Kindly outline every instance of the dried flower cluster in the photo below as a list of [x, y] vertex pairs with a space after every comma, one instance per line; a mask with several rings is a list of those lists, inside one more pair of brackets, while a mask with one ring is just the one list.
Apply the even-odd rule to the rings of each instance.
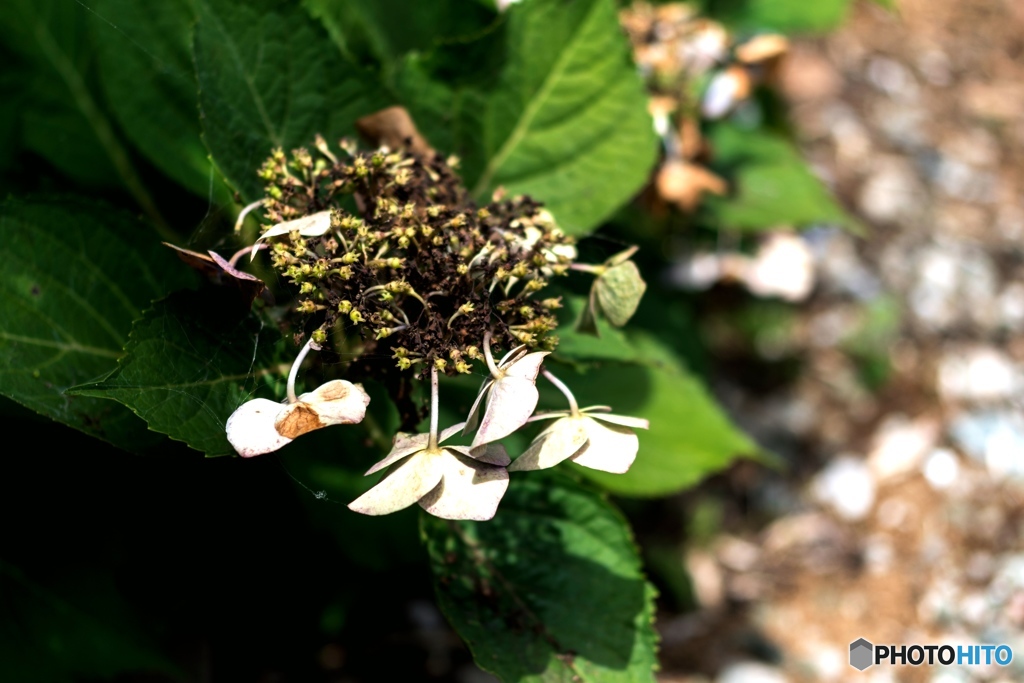
[[[384, 479], [349, 506], [363, 514], [386, 514], [418, 503], [431, 514], [452, 519], [491, 519], [508, 485], [508, 471], [546, 468], [570, 459], [582, 465], [612, 472], [626, 472], [640, 445], [632, 428], [647, 428], [646, 420], [603, 414], [604, 406], [580, 410], [569, 389], [542, 365], [557, 344], [555, 311], [561, 299], [542, 295], [550, 279], [575, 270], [595, 275], [587, 320], [600, 314], [616, 325], [624, 324], [636, 309], [645, 287], [628, 250], [599, 265], [577, 264], [574, 242], [559, 230], [553, 217], [529, 197], [500, 198], [483, 208], [475, 207], [453, 170], [457, 162], [429, 153], [383, 148], [367, 153], [342, 140], [343, 162], [318, 137], [315, 150], [276, 151], [259, 170], [268, 196], [247, 209], [261, 208], [269, 222], [252, 249], [253, 257], [266, 242], [273, 266], [297, 289], [298, 342], [306, 340], [289, 373], [287, 404], [257, 398], [240, 406], [227, 422], [227, 438], [243, 457], [277, 450], [305, 432], [331, 425], [361, 422], [370, 399], [360, 384], [335, 379], [309, 393], [295, 395], [297, 372], [307, 354], [358, 334], [363, 356], [392, 360], [386, 371], [410, 378], [430, 376], [430, 430], [423, 434], [398, 433], [390, 454], [366, 473], [386, 472]], [[438, 430], [439, 376], [470, 373], [476, 360], [485, 365], [488, 376], [465, 423]], [[497, 442], [532, 420], [558, 418], [515, 462]], [[535, 415], [539, 395], [535, 381], [542, 373], [568, 397], [569, 411]], [[470, 445], [439, 445], [459, 432], [474, 435]], [[497, 362], [492, 352], [501, 346], [510, 350]]]
[[550, 214], [526, 196], [496, 201], [481, 209], [473, 205], [452, 169], [456, 161], [384, 149], [362, 153], [348, 146], [348, 157], [343, 163], [318, 139], [317, 156], [302, 148], [287, 156], [279, 149], [259, 171], [267, 185], [266, 216], [277, 224], [260, 238], [272, 239], [271, 262], [301, 293], [296, 310], [312, 320], [312, 340], [323, 345], [338, 326], [355, 329], [372, 344], [367, 353], [392, 355], [398, 368], [434, 367], [446, 374], [469, 373], [474, 360], [482, 360], [481, 343], [485, 331], [493, 327], [497, 343], [552, 349], [556, 346], [554, 309], [560, 308], [560, 299], [539, 297], [551, 278], [566, 274], [576, 255], [572, 240], [559, 230]]

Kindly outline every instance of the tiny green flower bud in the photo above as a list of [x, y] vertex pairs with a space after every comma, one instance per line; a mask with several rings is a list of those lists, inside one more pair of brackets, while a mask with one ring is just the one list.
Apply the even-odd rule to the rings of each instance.
[[311, 282], [306, 281], [302, 283], [299, 290], [301, 294], [308, 294], [312, 293], [315, 289], [315, 285]]
[[411, 360], [405, 357], [400, 357], [397, 361], [396, 365], [399, 369], [404, 370], [410, 368], [412, 364]]
[[362, 315], [358, 309], [354, 309], [349, 313], [349, 317], [353, 323], [361, 323], [364, 319]]
[[444, 371], [447, 365], [447, 361], [442, 358], [436, 358], [434, 362], [434, 366], [440, 371]]
[[327, 333], [324, 329], [320, 328], [312, 333], [311, 337], [315, 344], [322, 344], [326, 343], [327, 339]]
[[338, 305], [338, 309], [339, 313], [344, 314], [348, 314], [352, 309], [352, 303], [347, 300], [341, 300]]

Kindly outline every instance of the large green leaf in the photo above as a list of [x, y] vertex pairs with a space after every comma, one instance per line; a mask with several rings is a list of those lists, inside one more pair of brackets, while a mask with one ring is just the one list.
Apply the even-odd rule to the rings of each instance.
[[[23, 144], [78, 181], [93, 184], [117, 184], [115, 169], [102, 138], [113, 133], [89, 88], [88, 67], [93, 55], [87, 29], [87, 14], [78, 6], [53, 0], [11, 0], [0, 15], [3, 40], [13, 52], [14, 70], [23, 75], [20, 85], [19, 117]], [[4, 95], [5, 100], [14, 93]]]
[[108, 104], [128, 137], [149, 160], [175, 180], [197, 194], [208, 195], [212, 187], [222, 189], [201, 138], [197, 89], [192, 60], [192, 27], [196, 19], [191, 0], [167, 0], [156, 3], [141, 3], [130, 0], [98, 0], [93, 7], [97, 16], [92, 22], [98, 53], [99, 76]]
[[203, 291], [180, 291], [156, 303], [133, 325], [125, 351], [115, 370], [99, 381], [75, 387], [72, 391], [78, 395], [112, 399], [126, 405], [149, 424], [150, 429], [165, 434], [211, 456], [227, 455], [235, 453], [225, 435], [225, 421], [237, 407], [251, 396], [260, 379], [280, 370], [273, 362], [273, 349], [280, 336], [276, 329], [267, 327], [243, 305], [232, 290], [210, 288]]
[[159, 672], [182, 675], [173, 665], [139, 635], [138, 624], [120, 614], [128, 609], [105, 577], [90, 577], [91, 581], [77, 591], [56, 590], [33, 581], [13, 565], [0, 559], [0, 604], [5, 605], [0, 620], [0, 679], [22, 683], [46, 683], [63, 680], [103, 680], [129, 672]]
[[577, 331], [576, 324], [589, 302], [586, 296], [564, 295], [563, 300], [564, 307], [559, 316], [560, 323], [557, 333], [560, 341], [554, 355], [560, 360], [587, 360], [598, 359], [624, 361], [634, 361], [640, 358], [638, 350], [629, 342], [624, 332], [612, 326], [602, 317], [598, 317], [595, 322], [598, 328], [599, 336]]
[[0, 256], [4, 263], [0, 276], [0, 393], [42, 414], [132, 451], [144, 448], [155, 439], [134, 416], [114, 403], [63, 394], [67, 387], [102, 376], [113, 368], [135, 319], [152, 300], [193, 281], [193, 276], [153, 237], [151, 229], [139, 221], [103, 204], [73, 197], [49, 197], [30, 200], [9, 200], [0, 205]]
[[466, 640], [478, 665], [509, 683], [533, 681], [628, 683], [654, 680], [656, 636], [653, 627], [653, 589], [645, 580], [629, 527], [621, 514], [599, 495], [557, 473], [532, 473], [514, 477], [495, 518], [488, 522], [452, 522], [423, 515], [423, 526], [441, 608], [458, 633]]
[[[509, 7], [504, 25], [471, 44], [454, 46], [425, 57], [411, 56], [396, 78], [396, 87], [423, 132], [436, 148], [462, 156], [464, 177], [478, 200], [486, 200], [497, 187], [504, 187], [512, 194], [527, 193], [546, 203], [567, 233], [586, 234], [635, 194], [647, 179], [658, 150], [641, 80], [631, 61], [628, 43], [619, 26], [614, 0], [533, 0]], [[465, 74], [468, 63], [476, 73]], [[458, 71], [461, 81], [451, 77]]]
[[8, 45], [16, 60], [10, 67], [24, 74], [18, 92], [4, 94], [3, 100], [13, 97], [18, 102], [22, 143], [78, 182], [92, 186], [122, 184], [149, 216], [165, 229], [156, 207], [133, 166], [129, 153], [118, 137], [108, 116], [97, 97], [92, 83], [95, 52], [88, 30], [88, 22], [95, 18], [83, 4], [61, 0], [11, 0], [0, 14], [0, 39]]
[[705, 0], [706, 8], [709, 15], [738, 30], [773, 30], [788, 34], [821, 33], [837, 28], [844, 20], [851, 4], [849, 0]]
[[406, 53], [431, 48], [436, 44], [470, 36], [480, 32], [497, 19], [496, 7], [480, 2], [467, 2], [463, 0], [435, 0], [429, 3], [418, 0], [303, 0], [311, 14], [321, 20], [340, 49], [354, 62], [386, 67]]
[[[642, 361], [638, 364], [603, 364], [577, 376], [568, 375], [562, 377], [583, 407], [591, 405], [610, 405], [613, 413], [645, 418], [650, 421], [650, 430], [639, 430], [639, 454], [628, 473], [619, 475], [573, 466], [580, 473], [595, 481], [610, 492], [625, 496], [651, 497], [671, 494], [698, 483], [705, 476], [724, 469], [738, 456], [758, 456], [758, 448], [732, 424], [703, 386], [664, 346], [650, 338], [637, 336], [632, 340]], [[542, 381], [542, 406], [564, 408], [565, 400]]]
[[255, 200], [264, 193], [255, 171], [274, 148], [290, 149], [311, 144], [317, 132], [333, 142], [340, 136], [354, 134], [353, 121], [388, 104], [378, 87], [364, 72], [344, 59], [323, 28], [296, 3], [283, 0], [196, 0], [199, 20], [195, 30], [194, 50], [205, 140], [216, 164], [247, 201]]
[[785, 139], [761, 130], [746, 130], [724, 122], [713, 127], [710, 133], [710, 140], [714, 153], [714, 168], [731, 179], [734, 189], [729, 197], [708, 196], [705, 203], [709, 214], [721, 227], [751, 230], [771, 229], [781, 226], [803, 227], [816, 223], [835, 223], [858, 231], [857, 222], [839, 206], [831, 194], [811, 172], [797, 150]]

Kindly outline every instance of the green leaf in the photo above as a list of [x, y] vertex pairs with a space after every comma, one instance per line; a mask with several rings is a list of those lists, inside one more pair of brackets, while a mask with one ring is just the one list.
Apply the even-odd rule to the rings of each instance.
[[133, 166], [129, 155], [94, 92], [91, 66], [96, 58], [87, 23], [95, 18], [83, 5], [62, 0], [14, 0], [7, 3], [0, 15], [0, 32], [18, 59], [15, 68], [25, 72], [24, 89], [20, 96], [20, 124], [23, 144], [80, 183], [95, 186], [122, 184], [160, 229], [166, 229], [152, 200]]
[[[86, 67], [94, 55], [87, 31], [87, 15], [79, 6], [54, 0], [12, 0], [0, 15], [0, 28], [15, 60], [14, 68], [24, 75], [20, 84], [22, 89], [18, 111], [23, 144], [77, 181], [93, 185], [116, 184], [116, 171], [97, 131], [96, 123], [103, 129], [105, 122], [89, 86]], [[107, 124], [103, 132], [112, 133]]]
[[429, 3], [418, 0], [305, 0], [304, 4], [313, 16], [321, 20], [342, 52], [356, 63], [389, 65], [406, 53], [426, 50], [441, 42], [448, 42], [481, 32], [497, 19], [496, 7], [459, 0], [435, 0]]
[[580, 296], [564, 295], [563, 300], [564, 309], [560, 317], [560, 325], [557, 331], [559, 343], [555, 353], [558, 359], [582, 360], [599, 359], [625, 361], [639, 360], [637, 349], [632, 346], [624, 333], [620, 330], [613, 327], [604, 320], [597, 318], [594, 322], [599, 332], [598, 337], [583, 330], [575, 330], [575, 323], [588, 307], [588, 298]]
[[709, 16], [725, 23], [733, 29], [753, 31], [771, 30], [789, 34], [823, 33], [837, 28], [845, 19], [851, 4], [849, 0], [706, 0], [706, 9]]
[[709, 136], [714, 153], [713, 169], [731, 179], [734, 186], [733, 193], [726, 197], [707, 196], [704, 203], [712, 219], [722, 227], [749, 230], [769, 229], [784, 226], [802, 227], [817, 223], [835, 223], [859, 232], [858, 223], [838, 205], [832, 195], [811, 172], [797, 150], [785, 139], [764, 131], [743, 129], [727, 123], [714, 126]]
[[[619, 475], [573, 466], [576, 471], [593, 480], [612, 493], [624, 496], [653, 497], [671, 494], [692, 486], [708, 475], [726, 468], [737, 456], [759, 456], [758, 448], [733, 425], [704, 387], [665, 347], [651, 338], [638, 336], [632, 340], [643, 362], [638, 364], [604, 364], [581, 375], [560, 377], [567, 383], [582, 407], [593, 405], [610, 405], [613, 413], [644, 418], [650, 420], [650, 430], [638, 430], [639, 454], [628, 473]], [[565, 399], [542, 383], [541, 406], [564, 408]]]
[[130, 412], [108, 402], [64, 395], [65, 388], [102, 376], [113, 368], [134, 321], [150, 302], [172, 289], [193, 282], [193, 276], [152, 235], [151, 229], [140, 221], [108, 206], [76, 197], [49, 197], [26, 200], [9, 200], [0, 205], [0, 256], [5, 264], [0, 273], [0, 392], [33, 410], [129, 450], [142, 450], [156, 440]]
[[224, 188], [216, 175], [201, 138], [197, 89], [192, 60], [192, 27], [196, 18], [190, 0], [169, 0], [157, 3], [141, 3], [130, 0], [97, 0], [94, 11], [106, 21], [95, 19], [92, 26], [98, 51], [99, 76], [108, 104], [127, 136], [151, 162], [180, 184], [199, 195], [207, 196], [213, 187], [223, 194]]
[[354, 121], [387, 105], [388, 101], [367, 74], [342, 58], [326, 33], [298, 4], [281, 0], [197, 0], [199, 20], [195, 30], [195, 60], [205, 141], [219, 169], [248, 202], [263, 196], [263, 187], [255, 172], [274, 148], [290, 149], [311, 144], [317, 132], [333, 143], [341, 136], [354, 134]]
[[180, 291], [158, 302], [133, 325], [125, 351], [115, 370], [102, 380], [76, 387], [72, 391], [77, 395], [111, 399], [125, 405], [146, 421], [152, 430], [165, 434], [211, 456], [235, 454], [225, 435], [225, 421], [237, 407], [250, 398], [260, 378], [280, 370], [273, 362], [273, 349], [280, 336], [275, 328], [268, 328], [253, 314], [239, 303], [237, 295], [228, 289], [207, 289], [203, 291]]
[[532, 473], [514, 477], [494, 519], [483, 523], [445, 521], [423, 514], [421, 518], [435, 579], [438, 601], [443, 612], [468, 644], [478, 665], [507, 682], [637, 682], [654, 680], [656, 636], [652, 626], [654, 589], [645, 581], [629, 527], [620, 513], [600, 496], [559, 473]]
[[[614, 0], [582, 0], [568, 4], [559, 0], [534, 0], [509, 7], [504, 25], [469, 45], [456, 45], [427, 57], [410, 57], [396, 79], [397, 90], [424, 134], [436, 148], [461, 156], [465, 180], [478, 200], [487, 200], [496, 188], [503, 187], [513, 194], [528, 194], [546, 203], [565, 231], [579, 236], [592, 230], [640, 189], [656, 159], [657, 146], [641, 80], [631, 60], [629, 45], [619, 25]], [[455, 82], [449, 75], [458, 62], [475, 65], [473, 81]]]
[[0, 620], [0, 679], [25, 683], [46, 683], [59, 680], [103, 680], [128, 672], [158, 672], [181, 675], [171, 663], [139, 636], [138, 624], [117, 614], [128, 607], [103, 577], [92, 577], [87, 594], [80, 589], [69, 599], [67, 590], [58, 590], [36, 583], [11, 564], [0, 559], [0, 601], [4, 606], [4, 618]]

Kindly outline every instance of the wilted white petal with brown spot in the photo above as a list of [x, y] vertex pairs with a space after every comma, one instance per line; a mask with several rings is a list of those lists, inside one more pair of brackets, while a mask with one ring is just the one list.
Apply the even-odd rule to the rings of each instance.
[[360, 384], [356, 384], [343, 380], [333, 380], [322, 385], [312, 392], [304, 393], [298, 397], [299, 402], [306, 403], [315, 410], [325, 425], [344, 424], [355, 424], [363, 421], [370, 398]]
[[337, 424], [356, 424], [363, 420], [370, 398], [361, 385], [342, 380], [333, 380], [310, 392], [300, 395], [297, 402], [284, 406], [275, 423], [276, 430], [291, 439], [320, 428]]
[[309, 431], [336, 424], [354, 424], [362, 421], [370, 398], [360, 385], [341, 380], [333, 380], [310, 392], [301, 395], [296, 402], [283, 404], [267, 399], [254, 399], [243, 404], [231, 414], [226, 424], [227, 439], [242, 457], [250, 457], [275, 451]]
[[250, 457], [274, 451], [293, 441], [277, 431], [275, 422], [283, 407], [280, 403], [267, 399], [257, 398], [244, 403], [236, 409], [228, 419], [226, 425], [227, 440], [242, 457]]

